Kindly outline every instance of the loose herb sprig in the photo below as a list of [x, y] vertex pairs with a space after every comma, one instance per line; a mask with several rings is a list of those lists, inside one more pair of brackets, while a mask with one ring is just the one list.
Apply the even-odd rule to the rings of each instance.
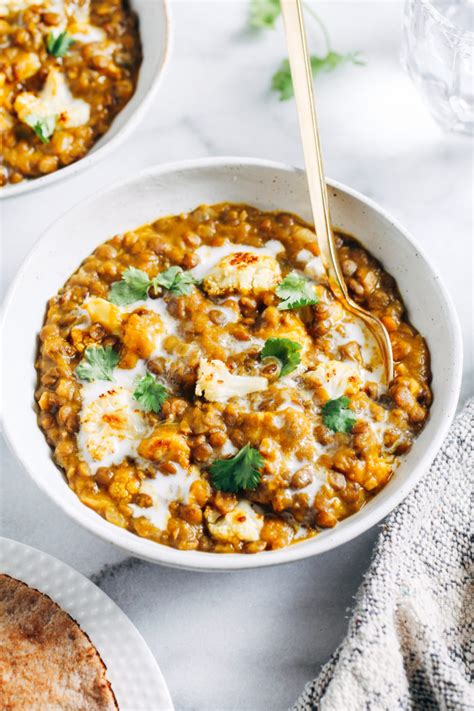
[[[313, 54], [310, 59], [313, 77], [322, 72], [331, 72], [341, 65], [347, 63], [364, 66], [365, 62], [357, 51], [345, 54], [340, 54], [332, 49], [330, 37], [326, 27], [319, 16], [309, 6], [305, 5], [307, 11], [319, 27], [323, 35], [326, 49], [325, 54], [319, 55]], [[280, 0], [251, 0], [250, 7], [249, 23], [251, 27], [258, 29], [273, 29], [281, 11]], [[290, 99], [294, 93], [289, 63], [286, 58], [271, 78], [271, 88], [278, 93], [281, 101]]]
[[109, 291], [108, 298], [111, 302], [118, 306], [126, 306], [140, 300], [146, 300], [150, 288], [154, 288], [161, 287], [176, 295], [186, 295], [190, 293], [193, 286], [198, 281], [188, 272], [184, 272], [179, 266], [173, 266], [162, 272], [152, 279], [143, 271], [130, 266], [122, 275], [121, 280], [113, 283]]
[[236, 492], [246, 489], [251, 490], [255, 489], [259, 483], [261, 474], [261, 470], [264, 464], [264, 459], [258, 450], [247, 444], [233, 457], [228, 459], [222, 459], [214, 461], [209, 470], [211, 474], [213, 486], [221, 491]]
[[280, 0], [251, 0], [250, 6], [249, 25], [256, 29], [269, 28], [273, 29], [275, 26], [275, 21], [281, 13]]
[[273, 357], [280, 361], [281, 367], [279, 377], [286, 375], [295, 370], [301, 361], [301, 356], [300, 352], [302, 347], [301, 344], [286, 338], [270, 338], [266, 340], [260, 355], [261, 360], [267, 357]]
[[[310, 60], [313, 77], [322, 72], [331, 72], [340, 65], [346, 63], [351, 63], [355, 65], [365, 65], [365, 61], [360, 56], [360, 52], [348, 53], [344, 55], [330, 50], [323, 56], [311, 55]], [[279, 68], [272, 78], [271, 84], [271, 88], [279, 93], [280, 102], [290, 99], [294, 94], [293, 86], [289, 62], [286, 58], [282, 62]]]

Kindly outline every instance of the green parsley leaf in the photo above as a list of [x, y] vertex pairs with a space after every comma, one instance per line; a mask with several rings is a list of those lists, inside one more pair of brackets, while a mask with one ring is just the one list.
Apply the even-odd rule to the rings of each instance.
[[133, 267], [129, 267], [122, 275], [122, 280], [113, 283], [109, 291], [108, 298], [111, 302], [118, 306], [126, 306], [136, 301], [145, 300], [152, 282], [144, 271], [137, 269]]
[[280, 0], [251, 0], [249, 22], [250, 26], [257, 29], [274, 28], [276, 19], [278, 18], [281, 13]]
[[229, 459], [221, 459], [213, 462], [209, 469], [212, 477], [213, 486], [217, 489], [235, 493], [242, 489], [253, 490], [258, 486], [261, 474], [261, 470], [264, 464], [264, 459], [258, 450], [246, 444], [235, 456]]
[[298, 366], [301, 361], [301, 356], [300, 352], [302, 347], [299, 343], [286, 338], [270, 338], [266, 340], [260, 355], [261, 360], [267, 357], [273, 357], [277, 359], [281, 362], [281, 369], [279, 375], [281, 377], [293, 371]]
[[291, 98], [294, 94], [290, 67], [288, 59], [284, 59], [279, 68], [272, 77], [271, 84], [271, 89], [279, 93], [279, 97], [280, 101], [285, 101]]
[[322, 407], [323, 422], [327, 427], [335, 432], [341, 432], [350, 433], [356, 421], [356, 417], [353, 411], [347, 408], [350, 401], [347, 396], [343, 396], [336, 399], [330, 400]]
[[26, 117], [25, 121], [33, 130], [39, 139], [44, 143], [48, 143], [55, 130], [56, 124], [56, 117], [55, 115], [44, 117], [40, 117], [36, 115], [30, 115]]
[[193, 285], [197, 284], [197, 281], [190, 272], [184, 272], [180, 266], [172, 266], [159, 274], [154, 278], [153, 283], [156, 286], [160, 286], [170, 291], [176, 295], [187, 295], [191, 293]]
[[295, 309], [303, 306], [317, 304], [318, 298], [315, 292], [314, 287], [307, 279], [299, 275], [293, 271], [287, 275], [277, 287], [276, 292], [277, 296], [282, 300], [278, 307], [279, 310], [286, 310]]
[[198, 282], [190, 272], [183, 271], [181, 267], [173, 266], [162, 272], [152, 279], [143, 271], [130, 266], [122, 275], [122, 279], [120, 281], [113, 283], [109, 291], [108, 298], [114, 304], [120, 306], [125, 306], [140, 300], [146, 300], [150, 287], [161, 287], [166, 289], [176, 295], [187, 295], [191, 292], [192, 286]]
[[[310, 58], [312, 73], [314, 77], [321, 72], [329, 72], [334, 70], [343, 63], [351, 63], [355, 65], [365, 65], [365, 61], [360, 57], [360, 53], [356, 52], [342, 55], [331, 50], [325, 56], [319, 57], [313, 54]], [[272, 78], [271, 87], [274, 91], [278, 92], [280, 101], [284, 101], [290, 99], [294, 94], [290, 67], [288, 59], [284, 59], [279, 68]]]
[[48, 36], [46, 40], [46, 46], [49, 54], [57, 58], [61, 58], [65, 56], [72, 45], [75, 41], [66, 31], [58, 33], [53, 31]]
[[138, 383], [133, 394], [134, 399], [136, 400], [144, 407], [145, 411], [159, 413], [161, 410], [163, 404], [168, 397], [168, 391], [163, 385], [159, 383], [151, 373], [147, 373]]
[[84, 353], [84, 357], [77, 367], [76, 372], [78, 378], [91, 382], [95, 380], [103, 380], [112, 381], [113, 370], [119, 361], [119, 355], [110, 345], [106, 347], [87, 347]]
[[367, 63], [361, 57], [359, 52], [354, 52], [345, 54], [341, 54], [330, 50], [324, 57], [311, 56], [311, 66], [314, 77], [320, 72], [328, 72], [332, 71], [344, 63], [350, 63], [359, 66], [363, 66]]

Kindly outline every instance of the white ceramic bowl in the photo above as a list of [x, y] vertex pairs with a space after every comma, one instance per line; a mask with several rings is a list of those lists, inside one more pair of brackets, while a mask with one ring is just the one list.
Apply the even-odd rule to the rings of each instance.
[[379, 207], [361, 195], [333, 181], [328, 181], [333, 224], [357, 237], [396, 279], [413, 323], [427, 339], [432, 358], [434, 401], [428, 423], [388, 485], [361, 511], [312, 539], [280, 550], [247, 555], [242, 554], [226, 555], [172, 549], [142, 538], [111, 524], [80, 502], [52, 461], [49, 448], [37, 424], [33, 397], [36, 381], [34, 365], [38, 333], [42, 324], [47, 300], [54, 295], [84, 258], [109, 237], [165, 215], [188, 211], [201, 203], [236, 202], [250, 203], [264, 210], [288, 210], [310, 220], [309, 204], [304, 172], [288, 166], [254, 159], [216, 158], [151, 168], [126, 183], [108, 189], [77, 205], [51, 225], [38, 243], [15, 279], [5, 303], [2, 340], [4, 425], [7, 439], [34, 481], [72, 518], [99, 536], [144, 559], [172, 566], [208, 570], [223, 570], [259, 567], [296, 560], [326, 551], [355, 537], [376, 523], [403, 499], [429, 466], [447, 431], [456, 409], [461, 378], [462, 350], [457, 317], [450, 299], [437, 274], [408, 234]]
[[116, 117], [109, 129], [83, 158], [50, 174], [13, 185], [8, 185], [0, 190], [0, 199], [17, 196], [52, 184], [57, 181], [70, 177], [94, 164], [104, 158], [124, 140], [139, 122], [158, 88], [170, 50], [171, 40], [171, 27], [168, 0], [130, 0], [131, 7], [137, 13], [139, 20], [139, 31], [142, 44], [143, 57], [135, 93], [123, 109]]

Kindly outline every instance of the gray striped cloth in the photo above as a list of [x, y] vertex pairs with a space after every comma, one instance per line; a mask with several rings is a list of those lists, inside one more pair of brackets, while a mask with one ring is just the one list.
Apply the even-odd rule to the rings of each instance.
[[357, 594], [346, 637], [317, 678], [306, 685], [304, 692], [293, 707], [293, 711], [440, 711], [472, 711], [474, 707], [473, 673], [474, 665], [474, 592], [472, 582], [472, 552], [470, 538], [474, 469], [474, 400], [471, 400], [455, 421], [429, 472], [407, 498], [388, 518], [380, 536], [371, 565]]

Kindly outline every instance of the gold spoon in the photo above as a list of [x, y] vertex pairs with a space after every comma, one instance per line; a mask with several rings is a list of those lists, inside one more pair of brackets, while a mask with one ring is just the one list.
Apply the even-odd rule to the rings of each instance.
[[382, 322], [375, 316], [361, 307], [350, 298], [341, 269], [331, 226], [326, 181], [325, 181], [314, 97], [312, 73], [309, 59], [301, 0], [281, 0], [281, 5], [285, 28], [294, 91], [304, 155], [313, 218], [321, 257], [332, 293], [341, 301], [345, 308], [364, 322], [376, 340], [383, 358], [385, 379], [387, 386], [393, 378], [393, 355], [389, 335]]

